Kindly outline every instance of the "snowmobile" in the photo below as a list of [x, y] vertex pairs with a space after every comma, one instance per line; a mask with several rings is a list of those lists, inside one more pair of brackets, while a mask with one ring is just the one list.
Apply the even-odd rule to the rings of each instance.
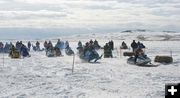
[[138, 44], [137, 42], [138, 48], [146, 48], [143, 43], [138, 42]]
[[96, 50], [101, 49], [101, 46], [100, 45], [96, 45], [95, 43], [94, 47]]
[[128, 48], [127, 44], [123, 41], [120, 47], [120, 49], [128, 49]]
[[[40, 49], [40, 47], [34, 46], [32, 46], [34, 51], [44, 51], [45, 49], [44, 48]], [[29, 48], [29, 50], [30, 50], [30, 49]]]
[[32, 46], [34, 51], [37, 51], [37, 47], [36, 46]]
[[58, 56], [62, 56], [61, 50], [57, 47], [54, 47], [55, 56], [57, 57]]
[[4, 53], [9, 53], [12, 46], [11, 44], [7, 44], [6, 42], [4, 49]]
[[19, 59], [17, 58], [21, 58], [21, 55], [19, 51], [13, 47], [10, 51], [9, 56], [9, 57]]
[[4, 52], [4, 48], [0, 48], [0, 53], [3, 53]]
[[125, 44], [124, 46], [120, 46], [120, 49], [128, 49], [128, 48]]
[[65, 50], [67, 47], [69, 47], [69, 42], [67, 40], [64, 45]]
[[83, 55], [83, 53], [80, 54], [80, 58], [86, 61], [91, 62], [93, 59], [95, 63], [96, 62], [98, 62], [96, 61], [102, 58], [102, 54], [100, 57], [99, 54], [94, 50], [92, 51], [86, 51]]
[[65, 49], [65, 53], [68, 55], [73, 55], [74, 53], [74, 52], [70, 47]]
[[55, 56], [55, 51], [53, 50], [49, 50], [47, 51], [46, 52], [46, 56], [49, 57], [55, 57], [56, 55]]
[[57, 47], [55, 47], [46, 51], [46, 56], [51, 57], [55, 57], [62, 56], [60, 49]]
[[27, 47], [23, 45], [21, 48], [21, 52], [20, 50], [22, 56], [25, 57], [30, 57], [30, 55], [28, 51], [28, 48]]
[[63, 49], [65, 48], [65, 45], [63, 41], [58, 42], [55, 46], [56, 47], [57, 47], [62, 50]]
[[80, 52], [83, 51], [83, 47], [82, 46], [78, 46], [76, 49]]
[[146, 66], [147, 64], [151, 64], [151, 60], [148, 56], [147, 58], [147, 55], [140, 55], [139, 57], [138, 55], [136, 62], [135, 61], [135, 57], [132, 57], [128, 58], [127, 63], [141, 66]]

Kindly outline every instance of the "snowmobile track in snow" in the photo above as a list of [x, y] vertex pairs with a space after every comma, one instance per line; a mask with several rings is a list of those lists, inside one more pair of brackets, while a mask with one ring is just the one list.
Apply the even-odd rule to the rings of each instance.
[[142, 67], [156, 67], [161, 66], [159, 64], [155, 65], [156, 64], [148, 64], [142, 65], [132, 64], [130, 65], [134, 65]]

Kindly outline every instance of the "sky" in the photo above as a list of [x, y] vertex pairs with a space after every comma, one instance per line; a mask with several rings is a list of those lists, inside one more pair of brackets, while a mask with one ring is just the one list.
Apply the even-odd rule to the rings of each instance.
[[161, 30], [167, 30], [180, 31], [180, 0], [0, 0], [0, 28], [52, 28], [81, 29], [97, 31], [115, 31], [129, 29], [138, 29]]

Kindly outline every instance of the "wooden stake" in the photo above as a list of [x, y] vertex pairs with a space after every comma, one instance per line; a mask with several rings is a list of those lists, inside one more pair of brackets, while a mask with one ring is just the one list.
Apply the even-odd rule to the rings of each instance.
[[116, 48], [117, 56], [118, 57], [119, 57], [119, 53], [118, 48]]
[[120, 47], [120, 57], [121, 59], [122, 53], [121, 52], [122, 52]]
[[4, 47], [3, 49], [3, 68], [4, 66]]
[[172, 49], [170, 52], [171, 58], [172, 56]]
[[74, 68], [75, 60], [75, 54], [73, 54], [73, 59], [72, 70], [72, 74], [74, 72]]

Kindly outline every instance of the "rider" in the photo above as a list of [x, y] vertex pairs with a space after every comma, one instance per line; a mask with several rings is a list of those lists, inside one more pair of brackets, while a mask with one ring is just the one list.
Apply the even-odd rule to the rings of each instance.
[[40, 44], [38, 40], [36, 43], [36, 47], [39, 52], [40, 49]]
[[31, 45], [31, 42], [29, 40], [28, 44], [28, 48], [30, 52]]
[[142, 48], [137, 48], [134, 52], [135, 58], [134, 63], [138, 62], [137, 61], [137, 59], [140, 55], [144, 55], [144, 50], [143, 52]]
[[138, 45], [135, 41], [134, 39], [133, 42], [132, 41], [131, 46], [133, 50], [134, 53], [135, 51], [138, 47]]

